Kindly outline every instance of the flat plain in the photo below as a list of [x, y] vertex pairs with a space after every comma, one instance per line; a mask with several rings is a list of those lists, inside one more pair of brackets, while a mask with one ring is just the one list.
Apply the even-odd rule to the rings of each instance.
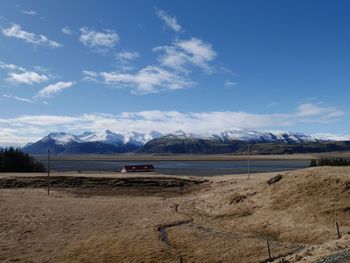
[[[47, 177], [43, 174], [0, 174], [0, 262], [270, 262], [350, 262], [350, 168], [326, 167], [318, 167], [286, 172], [253, 174], [249, 180], [244, 175], [234, 175], [207, 177], [172, 176], [157, 174], [81, 173], [52, 173], [50, 181], [50, 195], [47, 194]], [[341, 229], [339, 239], [336, 230], [336, 221]], [[269, 259], [267, 243], [270, 247], [271, 259]]]

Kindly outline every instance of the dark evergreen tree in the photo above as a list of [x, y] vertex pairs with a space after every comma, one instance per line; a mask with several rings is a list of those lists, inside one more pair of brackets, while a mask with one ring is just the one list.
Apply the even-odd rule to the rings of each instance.
[[44, 172], [45, 168], [43, 164], [37, 161], [32, 157], [18, 149], [13, 149], [15, 148], [11, 147], [0, 151], [0, 172]]
[[310, 167], [319, 166], [350, 166], [350, 160], [345, 159], [341, 158], [333, 158], [331, 159], [327, 158], [323, 158], [316, 161], [317, 160], [311, 160], [310, 165]]
[[312, 159], [310, 163], [310, 167], [314, 167], [318, 165], [317, 164], [316, 160]]

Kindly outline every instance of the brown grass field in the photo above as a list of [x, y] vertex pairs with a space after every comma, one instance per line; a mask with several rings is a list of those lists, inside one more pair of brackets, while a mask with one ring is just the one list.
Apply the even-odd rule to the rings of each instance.
[[[350, 168], [328, 167], [320, 167], [279, 173], [253, 174], [250, 181], [243, 175], [208, 177], [186, 177], [166, 176], [158, 174], [116, 174], [53, 173], [50, 180], [51, 192], [47, 195], [47, 179], [44, 174], [0, 174], [0, 262], [205, 262], [350, 262]], [[267, 181], [279, 174], [280, 180], [269, 185]], [[341, 239], [337, 237], [335, 222], [340, 226]], [[272, 257], [270, 261], [267, 248], [268, 240]]]

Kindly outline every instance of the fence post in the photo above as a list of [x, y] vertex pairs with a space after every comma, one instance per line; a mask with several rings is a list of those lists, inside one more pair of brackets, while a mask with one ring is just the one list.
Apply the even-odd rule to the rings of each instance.
[[338, 222], [336, 222], [336, 227], [338, 239], [342, 238], [341, 237], [340, 231], [339, 228]]
[[272, 260], [270, 247], [269, 240], [267, 240], [267, 246], [269, 258], [269, 262], [270, 261]]

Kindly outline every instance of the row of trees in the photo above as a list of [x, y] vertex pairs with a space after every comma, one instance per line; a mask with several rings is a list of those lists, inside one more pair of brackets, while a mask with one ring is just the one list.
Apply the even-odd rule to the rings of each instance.
[[345, 159], [341, 158], [333, 158], [329, 159], [325, 158], [323, 159], [315, 160], [311, 160], [310, 165], [310, 167], [321, 166], [350, 166], [350, 160]]
[[3, 150], [0, 150], [0, 172], [45, 172], [45, 166], [41, 163], [37, 161], [32, 157], [18, 149], [15, 149], [11, 147]]

